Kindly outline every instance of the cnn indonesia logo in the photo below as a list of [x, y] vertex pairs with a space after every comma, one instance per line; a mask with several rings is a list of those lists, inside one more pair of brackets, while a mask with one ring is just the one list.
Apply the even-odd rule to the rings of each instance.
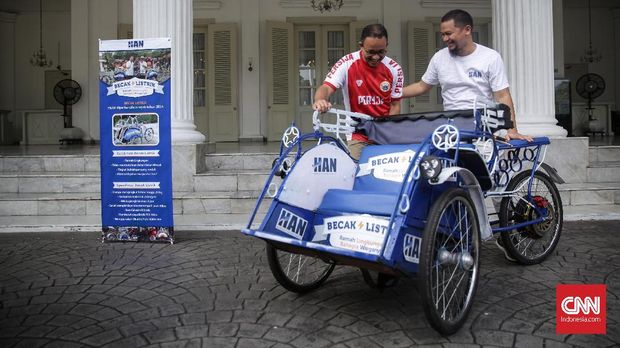
[[559, 283], [556, 287], [556, 334], [606, 334], [606, 285], [602, 284], [595, 284], [591, 285], [579, 284], [567, 285]]

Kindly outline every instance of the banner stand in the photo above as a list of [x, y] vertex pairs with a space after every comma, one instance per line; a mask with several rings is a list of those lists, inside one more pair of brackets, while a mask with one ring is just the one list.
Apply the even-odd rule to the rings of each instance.
[[100, 133], [102, 236], [102, 242], [113, 241], [156, 241], [173, 243], [174, 237], [172, 187], [171, 132], [170, 106], [171, 102], [171, 41], [167, 38], [99, 41]]

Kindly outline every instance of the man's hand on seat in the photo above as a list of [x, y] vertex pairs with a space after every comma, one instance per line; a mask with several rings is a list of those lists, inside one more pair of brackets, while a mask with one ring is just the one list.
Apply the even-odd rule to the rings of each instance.
[[515, 128], [512, 128], [508, 130], [506, 135], [505, 136], [506, 141], [509, 141], [515, 139], [526, 140], [529, 142], [533, 141], [533, 138], [530, 136], [520, 134]]
[[313, 105], [313, 109], [323, 113], [329, 110], [332, 106], [332, 105], [329, 101], [321, 99], [317, 100], [316, 100]]

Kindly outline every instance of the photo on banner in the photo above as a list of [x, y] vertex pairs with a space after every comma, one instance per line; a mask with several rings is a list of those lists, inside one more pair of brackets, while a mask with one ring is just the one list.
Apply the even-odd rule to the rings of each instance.
[[172, 188], [171, 133], [170, 105], [171, 101], [171, 42], [169, 38], [154, 38], [156, 39], [99, 40], [100, 129], [102, 241], [154, 241], [173, 242], [174, 234]]

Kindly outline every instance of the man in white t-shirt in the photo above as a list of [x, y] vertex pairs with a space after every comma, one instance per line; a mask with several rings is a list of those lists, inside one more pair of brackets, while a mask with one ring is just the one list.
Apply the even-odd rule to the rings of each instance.
[[[473, 26], [473, 20], [470, 14], [462, 10], [451, 10], [441, 18], [440, 31], [443, 41], [447, 46], [434, 54], [425, 73], [420, 81], [403, 88], [403, 97], [414, 97], [429, 92], [433, 86], [439, 84], [442, 89], [442, 97], [444, 101], [444, 110], [459, 110], [472, 108], [474, 99], [478, 101], [489, 102], [493, 100], [506, 105], [510, 108], [513, 128], [508, 130], [504, 136], [506, 140], [521, 139], [532, 141], [531, 137], [518, 133], [513, 102], [509, 89], [509, 85], [501, 56], [497, 51], [473, 42], [472, 36]], [[496, 244], [504, 253], [507, 260], [517, 261], [510, 256], [501, 243], [501, 238], [496, 238]]]
[[130, 79], [134, 77], [134, 58], [133, 56], [129, 56], [131, 57], [126, 61], [125, 66], [125, 75], [126, 79]]
[[[324, 112], [331, 108], [329, 97], [339, 88], [343, 90], [344, 101], [346, 110], [363, 113], [375, 117], [383, 117], [400, 113], [400, 102], [403, 84], [403, 73], [399, 63], [386, 56], [388, 41], [387, 29], [381, 24], [371, 24], [363, 28], [359, 44], [360, 50], [346, 55], [336, 62], [326, 77], [323, 84], [317, 90], [314, 97], [313, 109]], [[360, 133], [354, 133], [348, 143], [348, 147], [352, 158], [358, 160], [363, 147], [371, 143], [367, 137]]]
[[441, 85], [444, 110], [459, 110], [472, 108], [474, 99], [483, 102], [497, 101], [510, 107], [514, 128], [508, 130], [505, 136], [506, 140], [515, 139], [523, 139], [531, 141], [533, 138], [518, 133], [516, 124], [514, 107], [505, 70], [501, 56], [497, 51], [476, 43], [472, 40], [473, 20], [470, 14], [462, 10], [451, 10], [441, 18], [440, 31], [443, 41], [447, 46], [434, 54], [429, 63], [427, 70], [419, 82], [403, 87], [403, 97], [414, 97], [429, 92], [434, 85]]

